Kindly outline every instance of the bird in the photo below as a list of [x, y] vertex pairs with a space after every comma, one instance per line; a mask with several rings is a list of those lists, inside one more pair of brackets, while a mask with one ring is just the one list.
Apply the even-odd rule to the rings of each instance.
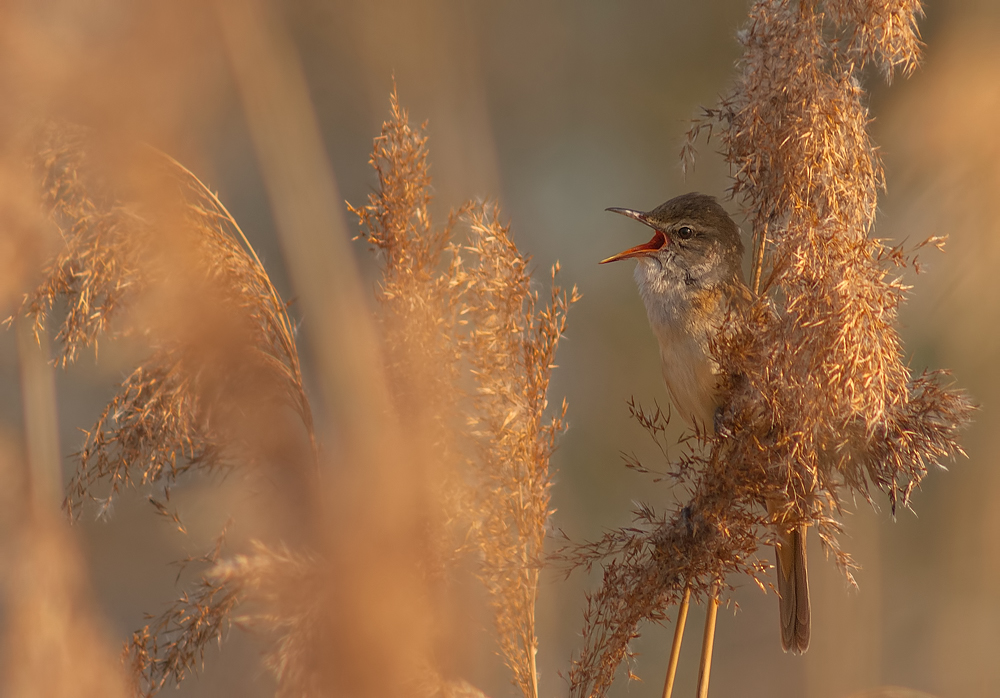
[[[714, 197], [694, 192], [677, 196], [649, 211], [614, 207], [605, 209], [639, 221], [654, 230], [652, 239], [602, 260], [601, 264], [636, 258], [635, 278], [653, 333], [658, 341], [663, 378], [676, 412], [691, 426], [709, 435], [714, 434], [726, 397], [721, 387], [720, 369], [709, 349], [727, 316], [752, 303], [753, 295], [745, 283], [742, 267], [744, 249], [738, 226]], [[808, 585], [805, 526], [784, 527], [778, 524], [775, 543], [782, 649], [798, 655], [809, 649], [811, 615]], [[768, 512], [774, 516], [781, 502], [767, 501]]]

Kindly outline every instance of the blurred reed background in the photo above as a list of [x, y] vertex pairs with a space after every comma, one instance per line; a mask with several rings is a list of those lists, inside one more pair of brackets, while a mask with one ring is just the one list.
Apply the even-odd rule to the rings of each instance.
[[[677, 160], [688, 119], [728, 88], [739, 49], [733, 37], [746, 15], [746, 2], [391, 2], [288, 0], [276, 4], [303, 66], [324, 144], [342, 198], [361, 206], [375, 185], [368, 154], [388, 111], [393, 78], [414, 123], [427, 119], [437, 221], [468, 198], [498, 199], [520, 250], [532, 256], [540, 277], [559, 259], [563, 284], [581, 289], [557, 358], [550, 398], [569, 400], [568, 429], [554, 457], [553, 524], [580, 541], [629, 522], [632, 500], [669, 501], [670, 491], [621, 468], [621, 450], [653, 460], [656, 451], [639, 425], [628, 418], [627, 399], [666, 405], [657, 352], [628, 268], [599, 268], [596, 261], [634, 241], [635, 228], [602, 210], [609, 205], [646, 209], [689, 189], [721, 196], [728, 185], [726, 167], [707, 145], [685, 182]], [[887, 87], [871, 80], [874, 139], [883, 147], [888, 183], [875, 234], [912, 243], [934, 234], [950, 235], [946, 254], [921, 253], [927, 272], [917, 278], [902, 330], [912, 369], [947, 367], [983, 408], [962, 441], [970, 457], [930, 476], [913, 500], [917, 514], [873, 512], [863, 501], [845, 515], [845, 546], [863, 566], [854, 592], [816, 544], [812, 551], [814, 629], [812, 649], [802, 658], [781, 654], [773, 599], [744, 579], [719, 618], [712, 695], [844, 697], [889, 683], [947, 698], [1000, 693], [1000, 597], [996, 593], [1000, 508], [991, 500], [1000, 483], [993, 469], [997, 420], [1000, 294], [995, 279], [1000, 256], [1000, 227], [993, 202], [1000, 191], [1000, 8], [990, 0], [943, 0], [926, 7], [924, 64], [912, 77]], [[22, 122], [37, 115], [59, 116], [117, 138], [145, 141], [173, 156], [217, 192], [252, 242], [283, 299], [296, 298], [270, 206], [238, 85], [210, 2], [10, 2], [0, 23], [1, 149], [9, 162]], [[171, 494], [188, 532], [180, 535], [134, 491], [119, 497], [107, 522], [86, 509], [78, 525], [82, 562], [69, 555], [64, 573], [94, 592], [94, 614], [109, 653], [178, 595], [172, 561], [202, 552], [231, 515], [247, 538], [288, 523], [274, 511], [261, 521], [253, 503], [273, 474], [252, 482], [234, 476], [182, 481]], [[106, 343], [95, 362], [88, 354], [56, 378], [63, 454], [74, 453], [137, 356], [129, 343]], [[578, 646], [584, 590], [600, 580], [545, 573], [538, 602], [540, 695], [564, 695], [570, 659]], [[182, 696], [272, 696], [275, 685], [259, 664], [260, 641], [235, 627], [221, 650], [209, 649], [203, 672], [180, 685]], [[6, 473], [3, 548], [9, 560], [24, 490], [11, 475], [24, 455], [16, 342], [12, 330], [1, 337], [0, 443]], [[462, 621], [461, 674], [492, 696], [514, 695], [484, 612]], [[13, 308], [50, 242], [27, 235], [5, 237], [0, 279], [4, 316]], [[672, 627], [648, 628], [638, 642], [640, 684], [618, 680], [611, 695], [658, 695]], [[2, 219], [14, 229], [38, 229], [19, 201], [18, 179], [5, 167]], [[323, 359], [306, 349], [317, 331], [307, 312], [301, 332], [307, 386], [324, 381]], [[691, 645], [683, 657], [676, 692], [691, 695], [698, 661]], [[350, 247], [370, 290], [379, 271], [366, 243]], [[470, 587], [461, 608], [481, 608], [483, 600]], [[89, 635], [69, 647], [96, 644]], [[7, 632], [19, 622], [8, 610]], [[696, 610], [688, 632], [701, 625]]]

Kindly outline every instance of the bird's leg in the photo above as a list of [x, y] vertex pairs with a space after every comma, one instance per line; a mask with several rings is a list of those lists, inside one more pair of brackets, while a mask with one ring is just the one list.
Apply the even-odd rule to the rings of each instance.
[[671, 698], [672, 690], [676, 673], [690, 599], [690, 586], [686, 586], [678, 611], [669, 661], [663, 692], [663, 698]]
[[707, 698], [714, 642], [714, 638], [719, 599], [721, 592], [721, 582], [717, 581], [713, 586], [707, 610], [697, 691], [696, 698]]

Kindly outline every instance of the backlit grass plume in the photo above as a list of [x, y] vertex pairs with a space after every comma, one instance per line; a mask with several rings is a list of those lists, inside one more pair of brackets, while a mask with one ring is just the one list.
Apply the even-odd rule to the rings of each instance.
[[293, 550], [282, 544], [271, 546], [253, 540], [249, 552], [222, 558], [218, 549], [199, 561], [211, 565], [204, 577], [148, 625], [133, 634], [125, 659], [138, 683], [138, 694], [153, 695], [166, 685], [179, 683], [205, 665], [205, 649], [224, 640], [233, 623], [260, 634], [269, 641], [261, 663], [277, 680], [277, 696], [282, 697], [327, 695], [322, 689], [322, 673], [317, 669], [332, 644], [323, 620], [329, 595], [322, 565], [314, 554]]
[[[438, 562], [455, 559], [459, 542], [467, 538], [481, 552], [480, 577], [487, 587], [494, 611], [499, 646], [516, 683], [528, 698], [537, 697], [535, 605], [543, 544], [549, 516], [549, 461], [567, 407], [547, 419], [549, 379], [569, 306], [578, 298], [575, 290], [568, 295], [553, 283], [547, 305], [540, 306], [526, 259], [516, 248], [495, 207], [466, 204], [440, 230], [433, 227], [426, 207], [430, 200], [426, 137], [411, 128], [393, 94], [391, 119], [385, 123], [371, 160], [380, 180], [366, 207], [356, 209], [369, 241], [380, 251], [385, 269], [378, 294], [386, 340], [388, 368], [404, 423], [429, 449], [437, 466], [438, 495], [444, 507], [438, 513]], [[460, 245], [452, 234], [457, 216], [469, 222], [468, 241]]]
[[536, 311], [539, 296], [531, 290], [527, 263], [510, 240], [507, 229], [496, 220], [497, 212], [481, 211], [471, 216], [471, 239], [466, 249], [478, 264], [467, 273], [468, 317], [473, 326], [465, 345], [478, 386], [469, 423], [478, 442], [478, 483], [476, 501], [475, 539], [483, 555], [480, 575], [492, 598], [500, 648], [525, 698], [537, 698], [535, 606], [549, 515], [550, 485], [549, 461], [567, 409], [565, 400], [556, 416], [546, 420], [548, 384], [559, 339], [564, 329], [569, 305], [577, 299], [576, 289], [567, 297], [555, 284], [556, 266], [548, 305]]
[[[292, 322], [258, 258], [218, 199], [181, 165], [149, 148], [102, 150], [84, 129], [52, 125], [43, 130], [35, 168], [45, 204], [64, 241], [23, 310], [41, 327], [55, 316], [64, 366], [105, 337], [125, 338], [148, 351], [87, 435], [65, 504], [73, 514], [92, 498], [107, 512], [115, 496], [136, 485], [169, 490], [180, 476], [223, 469], [274, 474], [259, 481], [273, 489], [279, 479], [287, 492], [266, 492], [266, 506], [294, 512], [290, 529], [269, 531], [274, 541], [244, 541], [246, 550], [224, 555], [223, 537], [209, 554], [183, 562], [206, 572], [171, 605], [133, 635], [124, 657], [143, 696], [180, 682], [203, 664], [207, 646], [223, 639], [235, 621], [270, 638], [264, 664], [276, 678], [281, 696], [322, 695], [331, 680], [329, 656], [354, 639], [339, 636], [336, 578], [319, 542], [323, 535], [350, 536], [352, 531], [324, 533], [313, 528], [322, 519], [312, 412], [305, 392]], [[495, 206], [465, 204], [439, 229], [430, 224], [426, 137], [410, 126], [393, 93], [391, 114], [371, 156], [380, 182], [367, 205], [355, 210], [385, 264], [377, 298], [388, 384], [410, 446], [404, 466], [421, 474], [427, 531], [407, 532], [414, 544], [430, 546], [422, 559], [433, 597], [415, 602], [441, 604], [440, 618], [449, 612], [446, 589], [462, 576], [464, 552], [475, 551], [477, 574], [486, 586], [495, 616], [499, 649], [524, 695], [537, 698], [535, 607], [543, 544], [549, 517], [549, 460], [563, 426], [565, 403], [549, 417], [548, 384], [569, 306], [577, 297], [553, 284], [545, 302], [533, 287], [528, 260], [517, 249]], [[424, 667], [412, 667], [414, 691], [476, 691], [437, 666], [430, 650]], [[181, 524], [167, 502], [149, 497], [158, 512]], [[460, 243], [453, 232], [459, 219], [467, 223], [467, 238]]]
[[[802, 2], [771, 0], [756, 2], [739, 37], [744, 49], [735, 86], [692, 130], [682, 157], [691, 158], [698, 134], [706, 129], [718, 135], [733, 178], [733, 196], [741, 202], [752, 226], [754, 245], [752, 286], [759, 298], [742, 316], [731, 317], [712, 350], [727, 381], [728, 399], [719, 434], [674, 463], [674, 475], [692, 494], [680, 510], [663, 515], [645, 507], [637, 511], [637, 527], [611, 533], [596, 543], [567, 550], [570, 564], [591, 565], [609, 556], [602, 588], [590, 597], [585, 619], [584, 646], [571, 674], [573, 696], [604, 696], [643, 620], [660, 620], [688, 586], [698, 599], [708, 597], [714, 584], [732, 574], [751, 574], [763, 587], [766, 564], [755, 556], [760, 544], [770, 536], [768, 524], [816, 526], [825, 545], [848, 575], [853, 562], [836, 540], [844, 494], [855, 493], [869, 499], [873, 487], [888, 496], [892, 508], [904, 504], [931, 466], [963, 452], [955, 439], [969, 417], [971, 404], [938, 373], [910, 374], [896, 327], [897, 312], [907, 289], [898, 278], [907, 254], [870, 237], [884, 173], [867, 129], [869, 119], [860, 82], [863, 66], [874, 62], [888, 78], [898, 69], [908, 73], [918, 62], [917, 3], [908, 1]], [[643, 415], [640, 420], [657, 435], [663, 421]], [[788, 503], [768, 515], [765, 502]]]
[[129, 155], [141, 161], [128, 163], [141, 179], [139, 184], [116, 181], [101, 169], [83, 130], [51, 126], [45, 131], [36, 164], [44, 201], [61, 233], [65, 245], [46, 268], [44, 281], [26, 300], [25, 310], [41, 326], [57, 303], [66, 309], [55, 338], [61, 345], [63, 365], [75, 360], [84, 347], [97, 347], [103, 334], [130, 336], [147, 342], [152, 353], [128, 378], [88, 435], [65, 503], [72, 512], [87, 498], [99, 499], [106, 508], [123, 485], [142, 483], [167, 486], [190, 468], [212, 469], [242, 459], [259, 460], [282, 444], [259, 439], [262, 433], [233, 411], [235, 405], [282, 404], [296, 413], [310, 441], [314, 440], [311, 411], [304, 391], [292, 324], [267, 275], [233, 219], [217, 199], [195, 176], [166, 156], [145, 148]]
[[[46, 267], [42, 284], [28, 296], [23, 309], [41, 327], [52, 313], [62, 313], [56, 340], [61, 343], [61, 361], [64, 365], [105, 336], [129, 338], [149, 353], [128, 377], [87, 436], [66, 496], [66, 507], [74, 514], [87, 499], [98, 500], [104, 512], [123, 488], [140, 485], [162, 488], [168, 501], [170, 487], [184, 472], [238, 468], [249, 477], [269, 473], [268, 511], [296, 512], [298, 536], [313, 509], [299, 505], [315, 487], [316, 455], [311, 409], [304, 390], [294, 332], [284, 304], [234, 220], [218, 200], [195, 176], [167, 156], [145, 147], [115, 153], [99, 147], [89, 132], [74, 127], [51, 125], [42, 130], [35, 168], [43, 200], [65, 243]], [[153, 692], [169, 681], [179, 681], [200, 662], [206, 646], [222, 637], [240, 595], [209, 578], [134, 636], [129, 661], [143, 680], [142, 692]], [[157, 511], [182, 525], [167, 503], [149, 496]], [[219, 556], [219, 550], [201, 562], [212, 565]]]

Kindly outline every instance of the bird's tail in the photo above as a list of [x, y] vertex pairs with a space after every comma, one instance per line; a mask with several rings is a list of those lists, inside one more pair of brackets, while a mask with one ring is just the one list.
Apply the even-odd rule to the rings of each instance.
[[783, 649], [794, 654], [804, 653], [808, 648], [810, 640], [811, 615], [807, 571], [806, 540], [806, 526], [800, 526], [793, 529], [779, 532], [778, 539], [775, 545], [777, 564], [778, 591], [780, 598], [780, 612], [781, 640]]

